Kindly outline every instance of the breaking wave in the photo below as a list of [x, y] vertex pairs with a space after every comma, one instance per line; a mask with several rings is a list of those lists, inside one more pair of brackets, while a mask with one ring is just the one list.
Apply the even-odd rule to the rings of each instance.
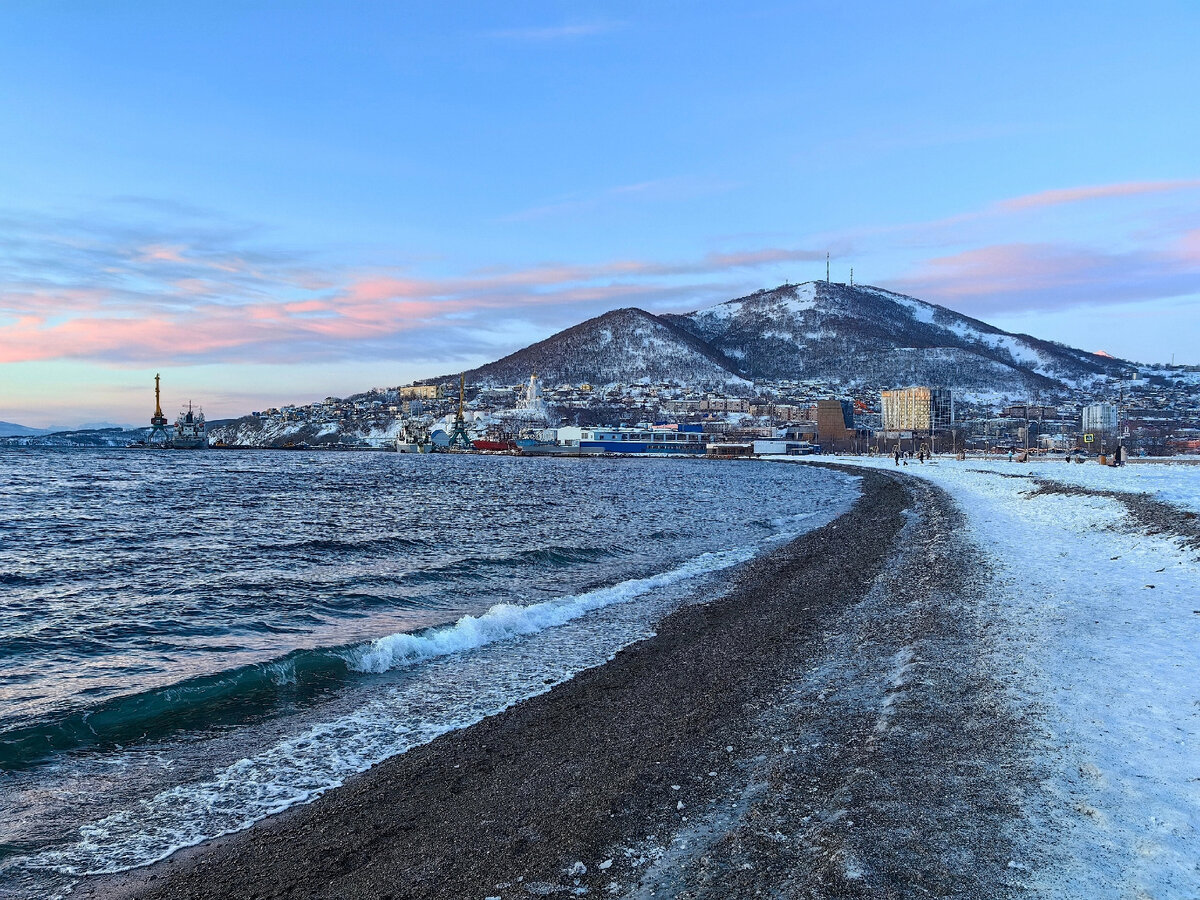
[[0, 769], [15, 770], [33, 765], [54, 753], [87, 748], [107, 748], [160, 739], [180, 731], [199, 730], [260, 719], [284, 703], [305, 703], [357, 678], [531, 634], [569, 622], [593, 610], [616, 603], [625, 602], [676, 582], [719, 571], [751, 558], [754, 548], [705, 553], [667, 572], [623, 582], [577, 595], [523, 606], [509, 603], [496, 604], [478, 616], [467, 615], [448, 625], [392, 634], [366, 643], [295, 651], [273, 661], [253, 664], [117, 698], [32, 725], [0, 732]]

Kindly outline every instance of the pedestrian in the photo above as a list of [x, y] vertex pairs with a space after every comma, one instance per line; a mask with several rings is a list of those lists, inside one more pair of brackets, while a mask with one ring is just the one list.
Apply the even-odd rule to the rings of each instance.
[[898, 443], [895, 448], [893, 454], [896, 466], [900, 466], [901, 452], [900, 448]]

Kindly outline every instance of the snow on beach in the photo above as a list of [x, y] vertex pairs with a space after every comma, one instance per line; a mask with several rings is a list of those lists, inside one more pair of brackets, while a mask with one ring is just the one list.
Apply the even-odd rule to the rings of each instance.
[[[940, 459], [923, 466], [912, 460], [900, 472], [928, 480], [946, 490], [965, 513], [970, 536], [992, 562], [991, 593], [1002, 592], [1010, 671], [995, 673], [1008, 686], [1013, 705], [1032, 722], [1037, 745], [1029, 749], [1043, 775], [1041, 790], [1026, 809], [1027, 825], [1015, 824], [1025, 855], [1009, 864], [1037, 897], [1176, 898], [1200, 896], [1200, 552], [1174, 534], [1146, 534], [1119, 499], [1085, 492], [1119, 490], [1177, 506], [1179, 528], [1200, 505], [1200, 466], [1141, 463], [1118, 470], [1097, 465]], [[895, 470], [892, 458], [822, 458]], [[1045, 481], [1085, 490], [1077, 494], [1038, 489]]]

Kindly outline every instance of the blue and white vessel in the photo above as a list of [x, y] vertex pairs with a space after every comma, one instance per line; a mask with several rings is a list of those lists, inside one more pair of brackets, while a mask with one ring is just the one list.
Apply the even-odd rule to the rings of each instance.
[[580, 451], [595, 453], [697, 455], [705, 455], [708, 442], [700, 424], [682, 425], [582, 429], [579, 444]]

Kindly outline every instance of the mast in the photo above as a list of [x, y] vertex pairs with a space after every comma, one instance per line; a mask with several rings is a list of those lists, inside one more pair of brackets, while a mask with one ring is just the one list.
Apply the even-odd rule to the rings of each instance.
[[827, 251], [827, 269], [826, 280], [827, 284], [830, 283], [830, 255]]

